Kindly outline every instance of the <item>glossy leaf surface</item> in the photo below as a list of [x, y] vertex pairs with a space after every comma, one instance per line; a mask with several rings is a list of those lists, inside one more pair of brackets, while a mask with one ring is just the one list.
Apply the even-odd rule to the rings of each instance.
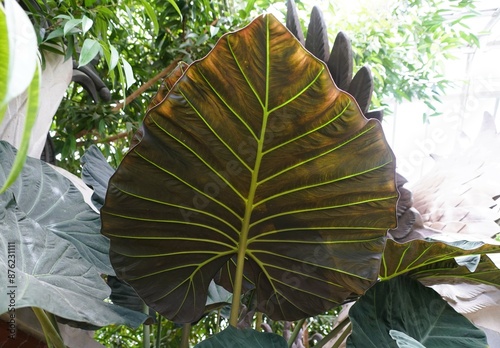
[[[105, 205], [102, 210], [103, 233], [111, 239], [110, 257], [118, 276], [131, 284], [150, 306], [175, 322], [193, 322], [203, 314], [209, 283], [234, 255], [244, 255], [247, 281], [256, 285], [257, 309], [276, 319], [292, 320], [317, 314], [336, 305], [352, 293], [362, 294], [377, 278], [387, 228], [394, 226], [397, 195], [394, 180], [394, 160], [378, 122], [365, 120], [352, 97], [336, 88], [325, 65], [305, 50], [286, 28], [269, 14], [258, 18], [245, 28], [223, 37], [207, 57], [191, 65], [163, 99], [150, 110], [145, 119], [138, 142], [126, 156], [110, 182]], [[234, 267], [226, 267], [221, 284], [232, 284], [235, 279]]]
[[[404, 334], [425, 347], [443, 348], [454, 347], [487, 347], [486, 336], [467, 319], [457, 312], [433, 290], [406, 276], [402, 276], [377, 284], [372, 288], [353, 305], [349, 312], [352, 325], [352, 333], [347, 342], [347, 348], [360, 348], [399, 347], [397, 342], [402, 343]], [[408, 347], [419, 347], [414, 345]]]

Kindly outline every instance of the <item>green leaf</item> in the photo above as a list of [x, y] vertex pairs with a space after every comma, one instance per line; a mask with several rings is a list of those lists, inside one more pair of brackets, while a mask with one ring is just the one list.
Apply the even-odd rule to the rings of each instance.
[[[107, 239], [99, 233], [100, 225], [100, 216], [92, 210], [84, 200], [79, 190], [67, 179], [42, 161], [28, 157], [17, 181], [7, 190], [13, 193], [19, 208], [23, 211], [40, 226], [49, 230], [59, 237], [71, 242], [85, 259], [93, 264], [99, 272], [106, 274], [114, 274], [109, 259], [108, 253], [109, 243]], [[5, 182], [6, 175], [14, 164], [16, 156], [16, 151], [8, 142], [0, 141], [0, 183]]]
[[25, 119], [24, 129], [22, 134], [22, 138], [17, 155], [14, 162], [11, 167], [9, 175], [3, 183], [3, 185], [0, 190], [0, 194], [4, 193], [14, 182], [22, 171], [27, 155], [29, 149], [31, 132], [36, 120], [38, 113], [39, 100], [40, 82], [40, 66], [38, 65], [32, 80], [27, 91], [26, 108], [24, 117]]
[[392, 338], [397, 342], [397, 346], [400, 348], [427, 348], [414, 339], [403, 332], [402, 332], [395, 330], [390, 330], [389, 333]]
[[149, 17], [153, 24], [154, 31], [154, 35], [157, 36], [159, 32], [160, 27], [158, 21], [155, 11], [148, 1], [144, 0], [141, 0], [141, 2], [145, 9], [147, 16]]
[[63, 28], [58, 28], [51, 32], [50, 33], [44, 41], [49, 41], [55, 38], [58, 38], [64, 36], [64, 33]]
[[26, 13], [16, 1], [12, 0], [6, 0], [4, 3], [4, 11], [8, 33], [7, 37], [8, 43], [8, 56], [7, 60], [8, 68], [8, 73], [1, 78], [7, 81], [7, 85], [6, 94], [0, 102], [0, 111], [12, 99], [23, 93], [29, 86], [33, 79], [33, 76], [38, 66], [38, 55], [37, 57], [38, 47], [37, 36], [30, 20]]
[[[468, 320], [457, 312], [433, 290], [406, 276], [402, 276], [387, 281], [378, 283], [356, 302], [349, 312], [352, 325], [352, 332], [347, 341], [347, 348], [355, 348], [405, 347], [398, 344], [403, 340], [402, 333], [421, 344], [420, 346], [408, 345], [406, 347], [430, 347], [436, 348], [461, 347], [487, 347], [486, 335]], [[390, 335], [390, 330], [395, 330], [392, 334], [398, 338], [396, 342]], [[394, 332], [398, 330], [401, 334]]]
[[95, 191], [94, 192], [92, 199], [97, 208], [100, 209], [104, 203], [106, 191], [107, 189], [109, 180], [115, 171], [108, 163], [101, 152], [96, 145], [93, 145], [87, 149], [81, 159], [82, 167], [82, 180]]
[[9, 47], [9, 39], [6, 15], [3, 6], [0, 6], [0, 76], [3, 76], [0, 80], [0, 125], [2, 121], [4, 116], [5, 108], [7, 104], [7, 96], [9, 81], [9, 64], [10, 60]]
[[[224, 36], [206, 58], [192, 64], [177, 81], [163, 99], [154, 99], [142, 126], [140, 140], [125, 157], [110, 182], [102, 215], [102, 233], [111, 239], [110, 257], [118, 276], [133, 286], [146, 303], [171, 320], [178, 322], [194, 322], [203, 314], [208, 285], [218, 272], [236, 257], [236, 266], [223, 273], [221, 284], [242, 284], [242, 269], [251, 270], [244, 274], [256, 287], [257, 309], [275, 319], [293, 320], [314, 315], [336, 306], [352, 294], [362, 294], [376, 281], [387, 228], [394, 226], [397, 195], [394, 180], [394, 160], [378, 121], [365, 119], [352, 97], [336, 88], [325, 65], [308, 53], [283, 25], [270, 15], [260, 17], [240, 31]], [[233, 292], [239, 299], [239, 289], [227, 288]]]
[[65, 36], [69, 33], [77, 26], [81, 23], [82, 23], [82, 19], [76, 19], [72, 18], [66, 22], [63, 28], [63, 35]]
[[91, 28], [93, 24], [93, 20], [84, 15], [81, 20], [82, 26], [82, 34], [86, 34]]
[[183, 17], [182, 13], [175, 0], [167, 0], [169, 4], [173, 5], [172, 6], [176, 11], [179, 15], [181, 23], [183, 19]]
[[[101, 273], [113, 274], [107, 253], [108, 247], [106, 238], [99, 234], [100, 221], [99, 216], [85, 202], [79, 190], [67, 179], [40, 160], [28, 158], [19, 178], [6, 192], [0, 195], [0, 291], [4, 294], [13, 289], [16, 294], [16, 308], [31, 307], [39, 307], [68, 320], [96, 325], [123, 324], [137, 326], [147, 318], [142, 314], [103, 302], [109, 296], [110, 290], [102, 280]], [[0, 142], [0, 182], [4, 182], [6, 174], [13, 164], [16, 150], [6, 142]], [[0, 313], [7, 312], [10, 300], [5, 296], [0, 296]], [[16, 251], [10, 253], [8, 246]]]
[[215, 26], [211, 25], [210, 28], [210, 36], [211, 38], [217, 35], [220, 30], [220, 27]]
[[125, 76], [126, 88], [128, 88], [136, 82], [131, 65], [123, 58], [121, 59], [123, 66], [123, 71]]
[[79, 67], [84, 66], [91, 62], [94, 58], [99, 52], [101, 46], [100, 46], [99, 42], [93, 39], [86, 39], [83, 44], [82, 47], [79, 60]]
[[113, 70], [116, 66], [119, 60], [119, 54], [115, 47], [110, 44], [109, 47], [110, 51], [110, 55], [109, 70]]
[[284, 338], [276, 334], [272, 333], [257, 332], [257, 331], [250, 329], [237, 329], [231, 326], [228, 327], [228, 328], [204, 341], [196, 345], [195, 348], [260, 348], [264, 347], [269, 348], [287, 348], [288, 346]]
[[[109, 293], [109, 289], [93, 265], [81, 257], [77, 249], [69, 242], [59, 237], [30, 218], [20, 209], [12, 193], [8, 192], [0, 195], [0, 285], [1, 294], [12, 294], [15, 298], [15, 308], [38, 307], [65, 319], [100, 326], [115, 324], [124, 324], [135, 327], [139, 326], [147, 317], [143, 314], [104, 302]], [[9, 311], [9, 296], [0, 296], [0, 313]], [[14, 249], [13, 253], [7, 252]]]
[[453, 264], [457, 264], [453, 258], [470, 255], [500, 252], [500, 245], [486, 244], [482, 242], [472, 241], [443, 242], [431, 239], [419, 240], [414, 240], [401, 244], [389, 238], [384, 251], [380, 273], [380, 279], [389, 279], [432, 264], [451, 260]]

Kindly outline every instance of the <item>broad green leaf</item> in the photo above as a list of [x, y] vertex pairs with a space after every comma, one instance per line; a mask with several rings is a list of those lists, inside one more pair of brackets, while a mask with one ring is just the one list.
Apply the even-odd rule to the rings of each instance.
[[[398, 344], [390, 335], [391, 330], [398, 331], [410, 337], [425, 347], [431, 348], [468, 347], [487, 347], [486, 335], [473, 325], [469, 320], [458, 313], [432, 289], [424, 286], [417, 281], [405, 276], [401, 276], [390, 280], [378, 283], [372, 288], [353, 305], [349, 312], [352, 325], [352, 332], [347, 341], [347, 348], [397, 348]], [[396, 335], [401, 339], [401, 335]]]
[[83, 44], [82, 47], [80, 54], [79, 61], [79, 66], [84, 66], [91, 62], [94, 58], [99, 52], [101, 47], [98, 41], [97, 41], [93, 39], [86, 39]]
[[394, 160], [378, 121], [364, 119], [352, 97], [336, 88], [325, 65], [307, 52], [282, 24], [270, 14], [258, 18], [245, 28], [222, 38], [207, 57], [191, 65], [162, 100], [155, 100], [145, 119], [138, 142], [125, 157], [110, 182], [102, 215], [102, 233], [111, 239], [110, 257], [118, 276], [128, 282], [151, 307], [175, 322], [194, 322], [203, 314], [209, 282], [235, 257], [237, 265], [222, 274], [221, 284], [241, 284], [241, 275], [233, 269], [250, 269], [245, 275], [256, 287], [257, 309], [275, 319], [293, 320], [314, 315], [336, 306], [352, 294], [362, 294], [376, 281], [387, 229], [394, 225], [397, 194], [394, 179]]
[[413, 240], [402, 244], [388, 238], [383, 255], [380, 273], [380, 279], [388, 279], [413, 271], [422, 267], [441, 262], [450, 262], [456, 266], [455, 257], [461, 257], [461, 256], [500, 252], [500, 245], [486, 244], [482, 242], [472, 241], [443, 242], [430, 239], [418, 240]]
[[39, 105], [39, 95], [41, 83], [40, 79], [41, 69], [39, 65], [38, 65], [32, 80], [28, 88], [27, 93], [26, 106], [24, 120], [25, 118], [24, 128], [21, 141], [17, 155], [14, 162], [11, 167], [9, 175], [3, 183], [0, 189], [0, 194], [4, 193], [14, 182], [22, 171], [27, 155], [29, 148], [32, 129], [37, 118]]
[[[124, 324], [135, 327], [139, 326], [146, 318], [144, 314], [113, 305], [104, 301], [109, 295], [109, 290], [95, 267], [82, 257], [74, 245], [51, 232], [49, 228], [44, 227], [28, 216], [21, 210], [11, 191], [0, 195], [0, 292], [0, 313], [8, 312], [9, 308], [10, 293], [15, 299], [15, 308], [38, 307], [68, 320], [100, 326], [115, 324]], [[70, 200], [65, 204], [71, 204]]]
[[264, 347], [269, 348], [287, 348], [288, 346], [284, 338], [276, 334], [260, 332], [250, 329], [237, 329], [231, 326], [228, 327], [228, 328], [204, 341], [196, 345], [195, 348], [260, 348]]
[[[108, 256], [109, 241], [99, 233], [100, 225], [100, 217], [85, 202], [79, 190], [67, 179], [41, 160], [28, 157], [26, 162], [16, 182], [5, 193], [12, 192], [19, 209], [37, 224], [59, 237], [73, 244], [84, 259], [93, 264], [100, 273], [109, 274], [114, 274]], [[11, 171], [17, 151], [10, 145], [2, 141], [0, 145], [0, 184], [4, 184], [7, 174]]]
[[[102, 280], [101, 273], [115, 274], [109, 264], [108, 249], [108, 240], [99, 234], [100, 218], [85, 202], [80, 192], [70, 181], [39, 159], [28, 158], [18, 179], [6, 192], [0, 195], [0, 276], [1, 292], [6, 294], [8, 289], [14, 289], [16, 293], [16, 307], [40, 307], [67, 320], [100, 326], [112, 324], [123, 324], [137, 326], [146, 319], [145, 315], [103, 302], [109, 296], [110, 290]], [[10, 171], [16, 156], [16, 150], [6, 142], [0, 142], [0, 183], [5, 182], [6, 174]], [[0, 312], [5, 312], [9, 306], [8, 297], [2, 296], [0, 300]], [[12, 258], [8, 245], [14, 245], [15, 264], [7, 261]], [[16, 288], [7, 288], [8, 285]]]

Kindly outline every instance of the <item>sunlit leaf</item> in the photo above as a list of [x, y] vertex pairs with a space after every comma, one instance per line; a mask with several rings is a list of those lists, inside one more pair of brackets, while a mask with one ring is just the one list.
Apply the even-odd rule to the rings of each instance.
[[122, 57], [123, 70], [125, 77], [126, 87], [128, 88], [136, 82], [132, 68], [130, 64], [123, 58]]
[[86, 16], [83, 16], [81, 20], [82, 26], [82, 30], [83, 34], [90, 30], [93, 24], [93, 20]]
[[3, 76], [5, 78], [0, 79], [0, 123], [2, 122], [4, 114], [4, 109], [6, 106], [7, 102], [6, 98], [9, 78], [9, 48], [8, 31], [6, 15], [2, 5], [0, 5], [0, 76]]
[[14, 162], [11, 167], [10, 173], [0, 188], [0, 194], [4, 193], [14, 182], [22, 171], [27, 155], [29, 149], [31, 133], [37, 117], [39, 105], [40, 79], [41, 70], [39, 66], [38, 66], [27, 91], [27, 96], [25, 114], [25, 122], [21, 141], [17, 155]]
[[3, 80], [7, 77], [7, 81], [3, 81], [3, 83], [7, 82], [6, 94], [0, 101], [0, 110], [12, 99], [25, 91], [33, 80], [33, 76], [37, 67], [38, 58], [37, 53], [38, 50], [36, 33], [26, 13], [18, 3], [14, 0], [5, 0], [3, 9], [5, 16], [5, 20], [7, 25], [8, 35], [2, 35], [2, 40], [7, 40], [8, 44], [4, 43], [3, 51], [7, 46], [7, 51], [1, 54], [9, 53], [6, 59], [2, 64], [7, 63], [8, 71], [6, 75], [1, 75]]
[[[272, 318], [292, 320], [317, 314], [337, 305], [351, 294], [362, 294], [376, 281], [387, 229], [394, 226], [397, 195], [394, 179], [394, 160], [378, 121], [364, 119], [352, 97], [336, 88], [325, 65], [306, 51], [284, 26], [271, 15], [260, 17], [240, 31], [224, 36], [208, 56], [190, 66], [163, 99], [154, 101], [145, 119], [138, 142], [125, 157], [110, 182], [102, 213], [103, 233], [111, 239], [110, 257], [118, 276], [132, 285], [148, 305], [176, 322], [195, 322], [203, 313], [208, 286], [217, 273], [239, 252], [251, 274], [244, 274], [256, 287], [257, 308]], [[236, 279], [234, 267], [221, 276]]]

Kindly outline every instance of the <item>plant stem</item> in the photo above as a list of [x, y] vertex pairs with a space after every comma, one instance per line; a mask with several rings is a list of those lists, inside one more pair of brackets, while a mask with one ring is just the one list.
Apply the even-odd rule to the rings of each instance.
[[263, 314], [262, 312], [258, 312], [256, 313], [256, 317], [255, 330], [257, 331], [261, 331], [261, 326], [263, 318]]
[[142, 85], [136, 90], [129, 95], [124, 102], [118, 104], [110, 111], [115, 112], [120, 111], [124, 106], [124, 105], [128, 104], [155, 84], [157, 81], [166, 76], [175, 68], [180, 61], [180, 58], [175, 58], [174, 61], [159, 73]]
[[48, 347], [62, 348], [66, 348], [57, 328], [53, 326], [53, 322], [54, 318], [51, 320], [50, 316], [54, 315], [46, 313], [43, 309], [35, 307], [31, 307], [33, 311], [41, 325]]
[[245, 253], [246, 243], [242, 243], [240, 236], [240, 238], [236, 266], [235, 278], [234, 280], [232, 301], [230, 315], [229, 324], [233, 326], [233, 327], [237, 327], [238, 320], [239, 318], [240, 300], [242, 288], [243, 271], [244, 269]]
[[[143, 347], [146, 348], [150, 348], [151, 345], [150, 340], [150, 325], [143, 324]], [[143, 311], [145, 314], [149, 314], [149, 307], [144, 303]]]
[[189, 339], [191, 328], [191, 324], [189, 323], [187, 323], [183, 325], [182, 332], [182, 336], [180, 348], [189, 348]]
[[300, 320], [296, 323], [296, 324], [292, 333], [288, 341], [288, 347], [291, 347], [295, 341], [306, 319], [305, 318]]
[[343, 333], [342, 333], [337, 341], [332, 346], [332, 348], [338, 348], [343, 342], [346, 338], [348, 334], [349, 335], [351, 331], [351, 323], [349, 322]]
[[341, 332], [342, 332], [342, 334], [332, 347], [338, 347], [349, 333], [350, 333], [350, 321], [349, 317], [346, 317], [343, 321], [338, 324], [333, 330], [317, 343], [314, 347], [317, 348], [321, 348], [327, 343], [334, 337]]
[[155, 346], [156, 348], [160, 348], [161, 338], [161, 329], [162, 315], [158, 313], [157, 320], [157, 324], [156, 341]]
[[217, 321], [216, 326], [215, 333], [219, 333], [220, 331], [221, 315], [221, 310], [220, 307], [217, 311]]

